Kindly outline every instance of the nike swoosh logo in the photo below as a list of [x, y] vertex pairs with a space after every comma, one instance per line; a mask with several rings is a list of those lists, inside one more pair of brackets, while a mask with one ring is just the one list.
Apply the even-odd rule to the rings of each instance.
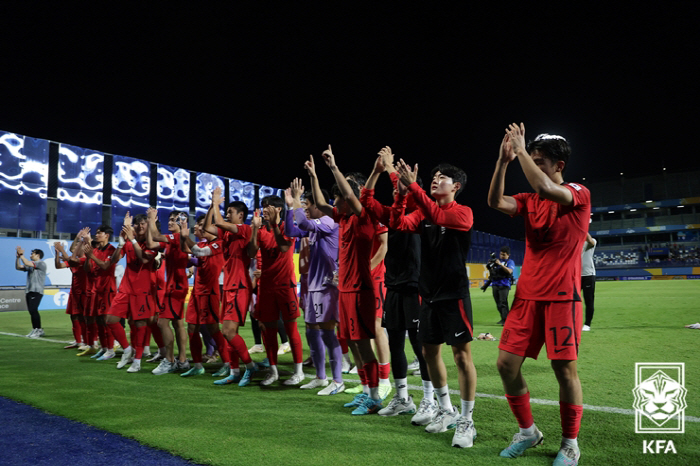
[[561, 353], [559, 352], [566, 350], [564, 349], [555, 349], [554, 352], [557, 353]]
[[459, 333], [455, 333], [455, 337], [458, 337], [465, 333], [465, 331], [463, 331]]

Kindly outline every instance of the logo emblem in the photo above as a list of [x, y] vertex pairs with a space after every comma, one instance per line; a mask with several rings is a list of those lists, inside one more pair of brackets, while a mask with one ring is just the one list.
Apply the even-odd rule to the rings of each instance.
[[635, 433], [684, 433], [686, 401], [687, 390], [684, 386], [684, 363], [636, 363], [635, 386], [633, 390], [635, 415]]

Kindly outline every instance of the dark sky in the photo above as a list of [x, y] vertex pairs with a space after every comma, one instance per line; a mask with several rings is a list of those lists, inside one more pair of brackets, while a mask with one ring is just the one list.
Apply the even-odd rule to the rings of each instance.
[[[441, 160], [463, 167], [469, 176], [468, 186], [458, 200], [474, 208], [476, 229], [516, 237], [519, 223], [487, 208], [486, 193], [505, 126], [512, 121], [524, 121], [530, 138], [541, 132], [559, 133], [571, 141], [574, 153], [565, 178], [571, 182], [659, 172], [664, 166], [673, 171], [700, 167], [697, 146], [698, 78], [698, 8], [691, 2], [667, 2], [650, 7], [625, 2], [629, 9], [596, 2], [595, 9], [580, 2], [529, 5], [477, 7], [461, 2], [425, 2], [419, 8], [344, 1], [343, 6], [298, 2], [167, 2], [4, 2], [0, 35], [3, 44], [1, 129], [22, 134], [285, 188], [294, 176], [305, 176], [302, 163], [311, 152], [321, 164], [320, 153], [331, 143], [342, 171], [370, 171], [378, 149], [387, 144], [409, 163], [418, 162], [424, 178]], [[506, 193], [529, 190], [517, 162], [509, 169]], [[319, 167], [322, 184], [330, 186], [332, 178], [326, 167]]]

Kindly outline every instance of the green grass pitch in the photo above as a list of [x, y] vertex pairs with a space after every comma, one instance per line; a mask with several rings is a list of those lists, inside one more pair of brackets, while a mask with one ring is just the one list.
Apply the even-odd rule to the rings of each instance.
[[[199, 463], [249, 465], [314, 465], [411, 464], [550, 465], [558, 449], [561, 434], [558, 404], [532, 404], [535, 421], [545, 435], [544, 445], [513, 461], [498, 456], [518, 427], [504, 399], [479, 395], [474, 414], [478, 437], [472, 449], [451, 448], [452, 431], [431, 435], [410, 424], [410, 416], [383, 418], [376, 416], [353, 417], [342, 405], [351, 395], [324, 397], [293, 387], [259, 387], [256, 382], [247, 388], [214, 385], [210, 373], [219, 365], [209, 365], [206, 376], [184, 379], [177, 375], [153, 376], [149, 370], [156, 366], [144, 363], [142, 372], [133, 374], [115, 370], [116, 359], [105, 362], [76, 357], [74, 350], [62, 350], [64, 344], [0, 335], [0, 395], [128, 437]], [[586, 405], [627, 410], [623, 413], [585, 408], [579, 440], [582, 465], [651, 465], [700, 464], [700, 358], [697, 353], [700, 331], [685, 329], [684, 325], [700, 321], [700, 281], [647, 281], [643, 282], [597, 282], [596, 311], [591, 332], [583, 332], [578, 366]], [[635, 434], [632, 406], [636, 362], [685, 362], [687, 399], [685, 434]], [[481, 395], [504, 395], [495, 366], [498, 342], [473, 341], [472, 350], [478, 374], [477, 392]], [[523, 370], [533, 398], [558, 401], [558, 387], [543, 350], [539, 361], [526, 360]], [[498, 316], [490, 293], [472, 289], [475, 333], [490, 332], [499, 335]], [[43, 311], [42, 317], [47, 339], [72, 341], [68, 317], [61, 311]], [[25, 335], [30, 330], [27, 312], [0, 312], [0, 332]], [[643, 454], [642, 440], [673, 440], [678, 454]], [[457, 390], [456, 371], [448, 349], [443, 350], [450, 388]], [[291, 353], [279, 358], [282, 379], [291, 372]], [[248, 344], [253, 344], [249, 326], [241, 331]], [[420, 386], [420, 378], [409, 376], [409, 384]], [[417, 405], [422, 392], [411, 390]], [[408, 360], [414, 357], [407, 341]], [[458, 395], [452, 395], [453, 404], [459, 404]]]

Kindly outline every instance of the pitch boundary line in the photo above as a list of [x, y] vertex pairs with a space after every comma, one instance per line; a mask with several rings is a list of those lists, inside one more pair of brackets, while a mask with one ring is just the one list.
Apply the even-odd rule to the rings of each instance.
[[[607, 413], [630, 415], [635, 415], [635, 410], [621, 408], [601, 406], [597, 406], [583, 403], [583, 409]], [[560, 401], [549, 400], [545, 399], [531, 398], [530, 402], [534, 404], [553, 406], [558, 406]], [[480, 393], [476, 392], [476, 396], [482, 398], [496, 399], [506, 401], [505, 395], [499, 395]], [[41, 337], [33, 340], [65, 344], [71, 343], [67, 341], [55, 340]], [[686, 415], [685, 420], [689, 422], [700, 422], [700, 417], [690, 416]], [[4, 332], [0, 332], [0, 335], [19, 337], [29, 339], [24, 335]], [[407, 388], [411, 390], [422, 391], [422, 386], [408, 384]], [[360, 383], [359, 379], [349, 379], [343, 378], [344, 382]], [[450, 395], [460, 395], [459, 390], [449, 390]]]

